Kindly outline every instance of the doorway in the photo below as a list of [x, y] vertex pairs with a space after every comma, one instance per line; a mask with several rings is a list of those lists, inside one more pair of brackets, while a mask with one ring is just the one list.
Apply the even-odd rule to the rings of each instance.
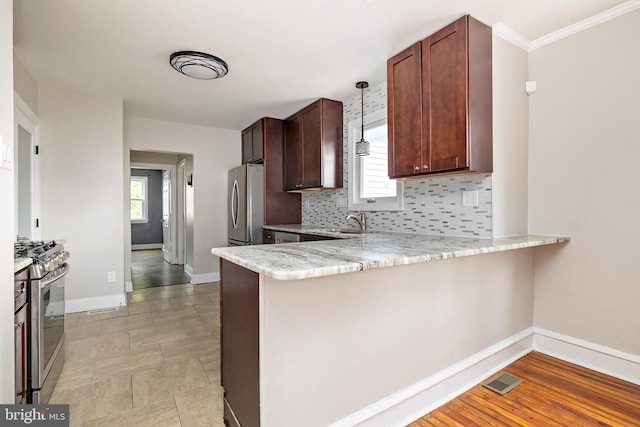
[[39, 218], [40, 208], [40, 195], [39, 162], [38, 156], [39, 148], [37, 139], [38, 133], [38, 120], [35, 114], [19, 96], [15, 93], [15, 134], [14, 167], [15, 198], [14, 202], [15, 210], [15, 221], [14, 225], [15, 235], [20, 239], [36, 240], [40, 238], [40, 222]]
[[171, 264], [166, 261], [162, 249], [142, 249], [140, 250], [132, 250], [131, 255], [131, 268], [132, 284], [133, 290], [155, 287], [167, 286], [177, 284], [189, 283], [190, 278], [184, 271], [184, 265], [178, 264]]
[[167, 153], [151, 153], [131, 151], [130, 173], [131, 233], [131, 286], [132, 290], [154, 287], [190, 283], [190, 276], [185, 273], [184, 240], [182, 225], [185, 208], [181, 204], [185, 201], [183, 180], [179, 174], [184, 174], [184, 156]]

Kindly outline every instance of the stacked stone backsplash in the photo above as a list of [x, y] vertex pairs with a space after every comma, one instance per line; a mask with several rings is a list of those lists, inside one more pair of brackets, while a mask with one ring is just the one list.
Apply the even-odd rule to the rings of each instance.
[[[434, 177], [419, 181], [404, 181], [404, 201], [405, 209], [401, 211], [388, 211], [366, 212], [369, 230], [378, 231], [412, 232], [425, 234], [492, 237], [492, 185], [491, 174], [470, 174], [450, 176]], [[337, 207], [338, 201], [347, 201], [347, 189], [349, 185], [348, 166], [348, 122], [360, 118], [361, 104], [360, 92], [344, 102], [344, 133], [343, 154], [344, 188], [302, 193], [302, 224], [331, 227], [353, 227], [358, 225], [352, 220], [346, 222], [345, 217], [349, 212], [347, 207]], [[364, 109], [367, 114], [386, 108], [387, 86], [383, 83], [364, 91]], [[462, 207], [462, 190], [478, 190], [478, 207]]]

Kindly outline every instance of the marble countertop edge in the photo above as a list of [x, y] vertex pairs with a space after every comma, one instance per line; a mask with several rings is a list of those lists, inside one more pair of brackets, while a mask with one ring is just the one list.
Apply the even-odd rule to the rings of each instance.
[[[452, 236], [419, 235], [403, 233], [375, 232], [338, 239], [322, 241], [221, 248], [212, 248], [211, 253], [255, 272], [277, 280], [295, 280], [427, 262], [525, 248], [569, 242], [569, 236], [529, 235], [498, 238], [475, 238]], [[314, 234], [314, 228], [304, 227], [304, 234]], [[286, 228], [291, 229], [291, 226], [281, 226], [280, 230]]]
[[31, 258], [14, 258], [14, 274], [23, 269], [29, 266], [33, 263]]

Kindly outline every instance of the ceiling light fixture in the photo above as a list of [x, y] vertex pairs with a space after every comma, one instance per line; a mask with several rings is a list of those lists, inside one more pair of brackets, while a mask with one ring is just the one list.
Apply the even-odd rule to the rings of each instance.
[[361, 140], [356, 143], [356, 154], [359, 156], [368, 156], [370, 153], [370, 146], [369, 142], [365, 141], [364, 136], [364, 89], [368, 88], [369, 84], [365, 81], [361, 81], [356, 83], [356, 88], [361, 89]]
[[206, 53], [194, 51], [180, 51], [170, 54], [170, 64], [174, 69], [183, 74], [193, 78], [206, 80], [219, 78], [225, 76], [228, 72], [228, 66], [226, 62], [215, 56]]

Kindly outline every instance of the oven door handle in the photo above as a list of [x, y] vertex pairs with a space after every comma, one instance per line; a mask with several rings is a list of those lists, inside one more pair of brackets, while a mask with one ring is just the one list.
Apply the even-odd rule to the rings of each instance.
[[52, 283], [62, 278], [68, 274], [70, 270], [70, 266], [68, 264], [64, 264], [64, 269], [61, 273], [56, 275], [56, 276], [49, 279], [44, 280], [41, 284], [40, 287], [41, 289], [46, 287]]

